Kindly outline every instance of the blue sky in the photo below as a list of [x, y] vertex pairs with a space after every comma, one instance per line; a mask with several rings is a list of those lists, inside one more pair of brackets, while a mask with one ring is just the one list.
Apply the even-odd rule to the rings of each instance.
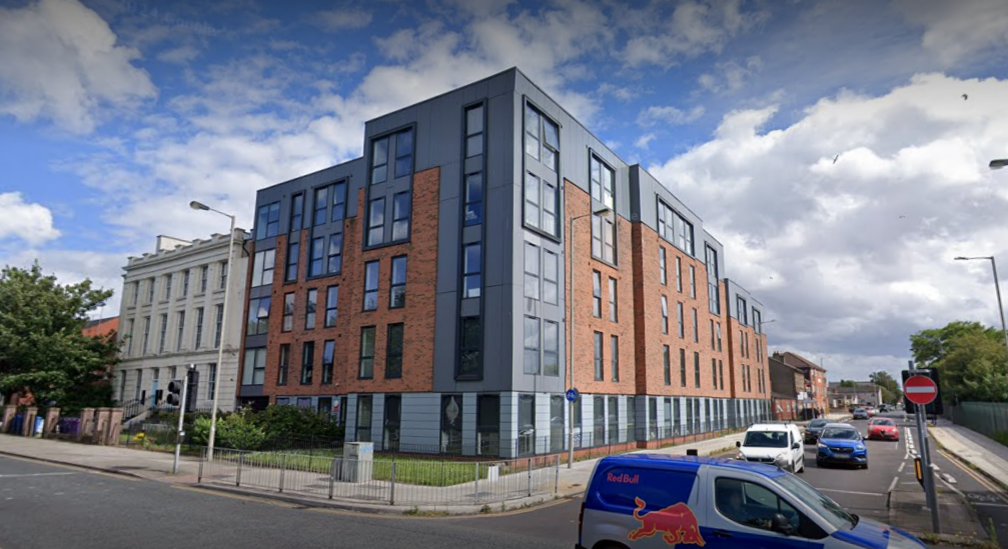
[[[768, 310], [771, 349], [795, 350], [824, 361], [835, 377], [864, 377], [874, 369], [896, 370], [905, 364], [908, 333], [959, 317], [994, 323], [997, 311], [988, 273], [981, 264], [953, 263], [953, 255], [1000, 254], [1007, 249], [1008, 172], [987, 171], [989, 159], [1008, 157], [1008, 13], [1001, 0], [791, 1], [513, 2], [449, 0], [318, 3], [236, 0], [208, 3], [143, 0], [0, 1], [0, 255], [3, 264], [27, 265], [35, 259], [66, 280], [88, 277], [116, 290], [126, 257], [151, 250], [158, 233], [193, 239], [226, 229], [224, 220], [187, 209], [194, 197], [238, 214], [240, 224], [250, 226], [255, 190], [360, 155], [363, 121], [517, 65], [628, 161], [644, 164], [695, 211], [727, 247], [727, 274], [756, 294]], [[115, 297], [105, 315], [119, 308]]]

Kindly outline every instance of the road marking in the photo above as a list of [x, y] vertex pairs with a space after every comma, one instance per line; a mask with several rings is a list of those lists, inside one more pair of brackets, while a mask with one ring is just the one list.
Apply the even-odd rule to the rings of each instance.
[[978, 473], [972, 470], [953, 456], [942, 449], [937, 452], [947, 459], [965, 473], [975, 480], [982, 486], [986, 488], [993, 496], [1008, 504], [1008, 497], [1000, 487], [994, 484]]
[[50, 476], [58, 476], [73, 475], [78, 473], [70, 472], [50, 472], [48, 473], [20, 474], [0, 474], [0, 478], [20, 478], [27, 477]]
[[848, 494], [854, 495], [875, 496], [881, 497], [886, 495], [881, 493], [872, 493], [855, 491], [851, 491], [832, 489], [818, 488], [819, 491]]
[[894, 489], [898, 481], [898, 476], [893, 478], [892, 482], [889, 487], [887, 492], [892, 492]]
[[898, 473], [902, 474], [904, 470], [906, 463], [906, 461], [903, 462], [902, 461], [898, 469]]

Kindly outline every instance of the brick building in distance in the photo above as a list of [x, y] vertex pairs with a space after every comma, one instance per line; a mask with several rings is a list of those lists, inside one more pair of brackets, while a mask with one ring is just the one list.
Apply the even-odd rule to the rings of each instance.
[[798, 369], [804, 374], [805, 378], [803, 393], [804, 398], [799, 398], [799, 404], [802, 410], [802, 417], [806, 419], [814, 417], [817, 412], [823, 416], [829, 409], [829, 398], [828, 383], [825, 368], [795, 353], [789, 352], [780, 353], [776, 351], [771, 357]]
[[[258, 191], [246, 293], [244, 334], [238, 403], [246, 405], [288, 404], [334, 412], [346, 425], [346, 440], [373, 441], [378, 449], [509, 456], [563, 451], [572, 426], [579, 449], [604, 444], [647, 446], [748, 424], [770, 413], [765, 337], [758, 302], [724, 275], [724, 246], [705, 230], [701, 219], [639, 165], [628, 165], [515, 68], [367, 122], [362, 157]], [[571, 407], [563, 396], [573, 386], [582, 395]]]

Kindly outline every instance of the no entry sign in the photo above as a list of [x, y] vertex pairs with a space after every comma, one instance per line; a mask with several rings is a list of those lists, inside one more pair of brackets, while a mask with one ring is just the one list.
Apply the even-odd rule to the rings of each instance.
[[921, 405], [926, 405], [934, 401], [937, 396], [937, 385], [928, 377], [919, 375], [915, 375], [908, 378], [904, 383], [904, 392], [907, 399], [914, 403]]

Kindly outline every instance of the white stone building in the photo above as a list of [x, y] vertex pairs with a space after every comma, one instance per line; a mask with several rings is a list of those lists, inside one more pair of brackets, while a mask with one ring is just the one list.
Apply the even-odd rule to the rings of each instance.
[[[248, 256], [242, 245], [249, 236], [245, 230], [235, 229], [230, 280], [227, 276], [228, 240], [227, 235], [215, 234], [208, 240], [186, 241], [159, 235], [155, 253], [129, 258], [125, 270], [120, 313], [120, 362], [115, 373], [115, 397], [121, 404], [140, 400], [148, 404], [163, 404], [169, 382], [173, 379], [181, 379], [188, 364], [196, 364], [198, 375], [194, 397], [196, 407], [208, 409], [212, 407], [214, 383], [220, 379], [219, 410], [230, 410], [234, 408], [238, 370], [238, 354], [241, 342]], [[224, 345], [223, 365], [217, 373], [218, 347]], [[226, 286], [230, 292], [227, 312], [223, 307]], [[221, 333], [221, 322], [227, 314], [227, 334]]]

